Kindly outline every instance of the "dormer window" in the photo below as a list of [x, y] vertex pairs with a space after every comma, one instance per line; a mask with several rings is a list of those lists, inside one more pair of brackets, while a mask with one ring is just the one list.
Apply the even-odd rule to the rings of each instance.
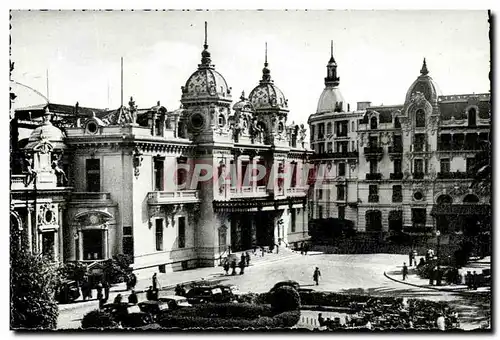
[[377, 129], [378, 127], [377, 119], [376, 117], [372, 117], [370, 120], [370, 129]]
[[415, 126], [418, 127], [425, 127], [425, 114], [424, 110], [420, 109], [416, 111], [415, 120]]

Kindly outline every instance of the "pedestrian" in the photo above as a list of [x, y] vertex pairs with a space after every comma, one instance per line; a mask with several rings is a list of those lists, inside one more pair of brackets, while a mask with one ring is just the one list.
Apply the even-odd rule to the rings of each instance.
[[318, 322], [320, 326], [324, 326], [325, 322], [325, 319], [323, 318], [322, 313], [319, 313], [318, 316]]
[[118, 304], [122, 303], [122, 295], [120, 294], [118, 294], [115, 298], [113, 302], [113, 303]]
[[153, 291], [157, 291], [157, 290], [161, 289], [157, 276], [157, 273], [154, 273], [152, 277], [152, 283]]
[[445, 331], [445, 319], [443, 313], [441, 312], [438, 317], [436, 321], [437, 327], [440, 331]]
[[300, 250], [302, 256], [304, 253], [304, 243], [301, 243], [300, 246]]
[[244, 264], [242, 265], [245, 266], [246, 266], [246, 257], [244, 253], [243, 252], [240, 259], [240, 263]]
[[433, 267], [429, 269], [429, 285], [434, 285], [435, 271], [435, 267]]
[[224, 261], [223, 268], [224, 270], [226, 275], [228, 275], [228, 273], [230, 266], [229, 261], [226, 257], [225, 263]]
[[413, 251], [414, 250], [410, 249], [409, 254], [409, 266], [411, 267], [413, 264]]
[[89, 284], [87, 276], [86, 278], [85, 276], [81, 285], [82, 296], [83, 302], [84, 300], [85, 302], [89, 295]]
[[128, 297], [128, 302], [130, 303], [137, 304], [138, 302], [138, 298], [136, 293], [133, 289]]
[[417, 266], [417, 268], [421, 267], [425, 265], [425, 261], [423, 257], [421, 257], [419, 262]]
[[258, 245], [254, 244], [253, 249], [253, 254], [255, 255], [257, 251], [257, 246]]
[[477, 290], [478, 286], [478, 281], [479, 277], [476, 272], [476, 271], [473, 272], [472, 281], [472, 288], [473, 290]]
[[186, 295], [186, 291], [183, 285], [182, 284], [178, 284], [176, 287], [175, 291], [175, 295], [181, 296], [185, 296]]
[[412, 257], [414, 262], [414, 266], [417, 266], [417, 259], [418, 253], [416, 249], [413, 250], [413, 255]]
[[239, 262], [240, 274], [241, 275], [245, 274], [244, 273], [245, 264], [244, 260], [243, 260]]
[[100, 280], [96, 285], [97, 295], [97, 299], [100, 300], [104, 298], [103, 291], [103, 285]]
[[277, 252], [276, 251], [277, 255], [279, 253], [279, 249], [281, 242], [281, 238], [278, 238], [278, 242], [279, 243], [275, 244]]
[[467, 286], [467, 289], [471, 290], [473, 285], [472, 282], [472, 276], [471, 271], [467, 271], [466, 277], [465, 278], [465, 282]]
[[148, 290], [146, 292], [146, 297], [148, 301], [150, 301], [154, 300], [154, 296], [153, 287], [151, 286], [149, 286]]
[[261, 256], [264, 257], [265, 250], [264, 247], [261, 246]]
[[103, 282], [104, 296], [104, 300], [107, 301], [109, 299], [110, 287], [109, 281], [106, 279], [105, 278]]
[[137, 283], [137, 276], [133, 273], [130, 274], [130, 280], [129, 278], [130, 283], [130, 287], [131, 289], [135, 289], [135, 287]]
[[304, 255], [307, 255], [308, 249], [309, 251], [309, 246], [307, 242], [304, 247]]
[[246, 265], [248, 267], [250, 263], [250, 255], [248, 251], [245, 253]]
[[402, 271], [403, 281], [406, 280], [406, 279], [408, 275], [408, 268], [405, 262], [403, 265], [403, 267]]
[[236, 269], [237, 265], [236, 263], [236, 259], [233, 259], [233, 261], [231, 263], [232, 272], [231, 275], [236, 275]]
[[106, 302], [106, 300], [102, 299], [100, 299], [99, 302], [99, 309], [102, 309]]
[[318, 267], [316, 267], [314, 272], [313, 275], [313, 279], [317, 286], [318, 284], [319, 286], [319, 278], [321, 275], [320, 271]]

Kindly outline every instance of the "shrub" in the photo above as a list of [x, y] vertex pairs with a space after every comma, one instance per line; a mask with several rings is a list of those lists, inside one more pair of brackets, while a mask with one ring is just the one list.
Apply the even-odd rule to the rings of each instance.
[[170, 314], [181, 316], [195, 315], [199, 317], [210, 318], [216, 317], [217, 318], [233, 318], [254, 319], [263, 316], [272, 316], [272, 311], [270, 305], [260, 305], [244, 303], [208, 303], [206, 304], [201, 304], [188, 308], [180, 309], [173, 312], [167, 312]]
[[286, 280], [288, 281], [283, 281], [276, 283], [272, 289], [269, 291], [272, 292], [281, 287], [291, 287], [298, 291], [300, 287], [299, 283], [295, 281], [291, 280]]
[[299, 293], [293, 288], [289, 286], [282, 286], [273, 291], [271, 298], [271, 305], [273, 310], [276, 314], [288, 311], [295, 310], [299, 310], [300, 308], [301, 302]]
[[118, 323], [114, 319], [111, 314], [100, 310], [94, 310], [84, 315], [81, 324], [82, 324], [82, 328], [86, 329], [91, 328], [113, 328], [118, 327]]
[[55, 329], [57, 325], [58, 309], [55, 299], [55, 289], [57, 284], [60, 280], [56, 268], [46, 259], [38, 255], [33, 255], [24, 251], [20, 251], [11, 255], [11, 280], [10, 284], [11, 310], [11, 328], [15, 329], [24, 328]]
[[270, 299], [271, 293], [249, 293], [247, 294], [241, 294], [236, 296], [236, 300], [240, 303], [261, 304], [270, 304]]
[[87, 269], [85, 265], [79, 262], [69, 262], [61, 265], [58, 269], [59, 275], [60, 275], [62, 279], [78, 281], [76, 282], [82, 282], [87, 272]]
[[130, 256], [122, 254], [117, 254], [111, 259], [106, 261], [104, 265], [104, 274], [107, 279], [112, 283], [119, 283], [124, 281], [126, 276], [132, 271], [131, 266], [132, 260]]

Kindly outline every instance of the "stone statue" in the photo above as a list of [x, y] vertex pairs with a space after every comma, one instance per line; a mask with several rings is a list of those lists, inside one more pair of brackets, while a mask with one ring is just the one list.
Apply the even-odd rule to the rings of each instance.
[[58, 187], [60, 184], [61, 186], [65, 184], [68, 180], [66, 175], [64, 171], [59, 165], [59, 163], [62, 157], [62, 155], [60, 155], [57, 159], [53, 160], [51, 166], [54, 171], [55, 174], [57, 178]]
[[300, 126], [299, 135], [299, 141], [301, 144], [302, 148], [306, 147], [305, 146], [306, 134], [306, 129], [304, 125], [305, 124], [301, 124]]
[[129, 106], [130, 116], [129, 120], [130, 119], [129, 123], [134, 124], [138, 123], [137, 122], [137, 107], [134, 100], [133, 101], [133, 97], [130, 97]]
[[261, 127], [259, 126], [256, 118], [253, 118], [251, 126], [250, 132], [252, 139], [252, 141], [257, 140], [260, 142], [262, 142], [262, 137], [263, 131]]
[[32, 156], [28, 156], [23, 160], [25, 161], [26, 169], [27, 174], [24, 180], [24, 183], [25, 187], [28, 187], [35, 179], [37, 175], [37, 173], [34, 169], [33, 171], [33, 160]]

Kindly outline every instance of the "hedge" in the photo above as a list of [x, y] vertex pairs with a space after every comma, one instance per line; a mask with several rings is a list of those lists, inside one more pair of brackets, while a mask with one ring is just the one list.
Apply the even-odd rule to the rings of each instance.
[[319, 305], [323, 306], [346, 307], [350, 307], [354, 303], [366, 303], [370, 300], [377, 299], [383, 304], [401, 303], [403, 299], [402, 298], [386, 297], [374, 297], [365, 295], [361, 295], [343, 294], [331, 292], [323, 292], [311, 291], [309, 292], [299, 292], [300, 297], [302, 305]]
[[161, 327], [168, 328], [237, 328], [241, 329], [256, 328], [286, 328], [294, 326], [300, 320], [300, 311], [290, 311], [279, 314], [272, 317], [264, 316], [253, 319], [249, 319], [234, 317], [221, 318], [217, 317], [204, 317], [192, 315], [178, 315], [165, 313], [159, 318], [158, 323]]
[[277, 314], [288, 311], [296, 310], [300, 310], [301, 302], [300, 296], [296, 289], [295, 289], [290, 286], [281, 286], [272, 292], [271, 297], [271, 304], [273, 311]]
[[81, 324], [82, 324], [82, 328], [87, 329], [118, 328], [118, 323], [114, 319], [112, 315], [106, 312], [99, 310], [94, 310], [84, 315]]
[[257, 305], [258, 304], [238, 303], [208, 303], [204, 304], [200, 304], [189, 308], [183, 308], [179, 309], [174, 312], [167, 312], [167, 314], [173, 314], [177, 316], [189, 316], [194, 315], [205, 318], [233, 318], [254, 319], [263, 316], [273, 316], [271, 306], [263, 304]]

